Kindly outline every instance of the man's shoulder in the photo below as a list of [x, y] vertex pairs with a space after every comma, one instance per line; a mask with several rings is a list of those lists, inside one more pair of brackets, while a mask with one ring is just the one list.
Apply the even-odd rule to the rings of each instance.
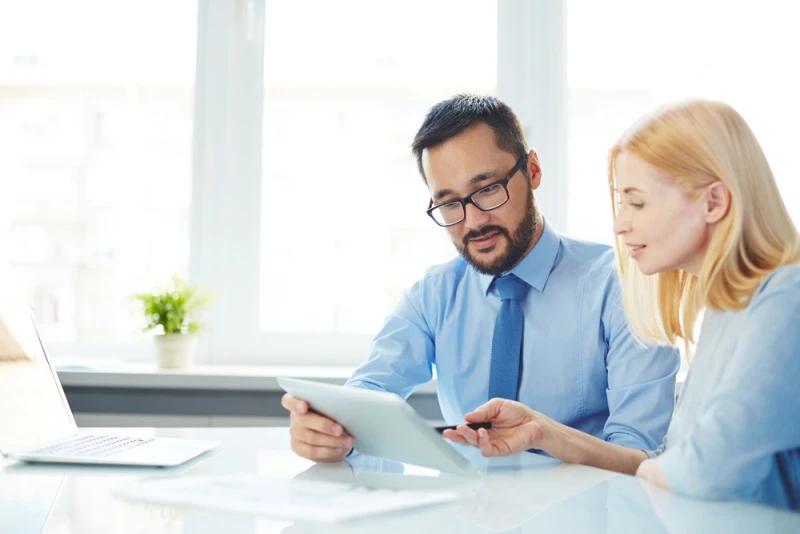
[[616, 266], [614, 250], [611, 246], [601, 243], [577, 239], [561, 235], [561, 242], [562, 250], [560, 263], [565, 267], [575, 267], [586, 269], [590, 272], [595, 272], [602, 276], [606, 276], [616, 271]]
[[471, 278], [477, 274], [464, 259], [459, 256], [447, 262], [429, 267], [422, 276], [407, 291], [407, 295], [419, 300], [423, 306], [433, 305], [438, 302], [449, 300], [453, 294], [471, 280], [476, 282]]
[[463, 278], [467, 273], [469, 269], [468, 263], [459, 255], [447, 262], [429, 267], [425, 272], [420, 282], [424, 284], [427, 283], [434, 283], [438, 284], [442, 283], [443, 279], [457, 280]]

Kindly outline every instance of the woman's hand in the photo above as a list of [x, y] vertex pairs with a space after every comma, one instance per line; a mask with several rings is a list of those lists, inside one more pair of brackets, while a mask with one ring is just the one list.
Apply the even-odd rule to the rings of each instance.
[[463, 445], [469, 445], [480, 448], [483, 456], [506, 456], [533, 448], [540, 448], [545, 438], [547, 422], [550, 420], [519, 402], [495, 398], [465, 416], [465, 420], [470, 423], [492, 422], [491, 430], [482, 428], [476, 431], [463, 424], [454, 429], [444, 430], [443, 437]]
[[649, 459], [641, 463], [636, 472], [636, 476], [649, 481], [665, 489], [670, 490], [669, 486], [662, 472], [660, 458], [656, 458], [654, 459]]

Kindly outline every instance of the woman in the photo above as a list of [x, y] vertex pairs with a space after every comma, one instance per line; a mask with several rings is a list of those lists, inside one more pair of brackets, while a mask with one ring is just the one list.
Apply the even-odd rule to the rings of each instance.
[[453, 441], [480, 447], [485, 456], [506, 455], [536, 447], [569, 463], [580, 463], [640, 476], [674, 492], [699, 498], [756, 502], [800, 510], [800, 249], [800, 238], [783, 202], [764, 153], [748, 125], [734, 109], [720, 102], [690, 101], [657, 110], [633, 126], [609, 151], [609, 181], [614, 217], [615, 242], [626, 313], [631, 328], [643, 342], [675, 344], [679, 338], [688, 345], [693, 339], [693, 328], [701, 312], [705, 315], [690, 371], [663, 445], [656, 451], [641, 451], [621, 447], [568, 428], [518, 403], [496, 398], [465, 417], [468, 422], [492, 421], [492, 430], [472, 430], [463, 425], [444, 434]]

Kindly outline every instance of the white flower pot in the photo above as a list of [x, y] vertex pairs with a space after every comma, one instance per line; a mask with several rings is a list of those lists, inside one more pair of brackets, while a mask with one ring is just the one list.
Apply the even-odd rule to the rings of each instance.
[[163, 369], [187, 369], [192, 366], [197, 342], [197, 336], [189, 334], [167, 334], [155, 336], [158, 362], [159, 367]]

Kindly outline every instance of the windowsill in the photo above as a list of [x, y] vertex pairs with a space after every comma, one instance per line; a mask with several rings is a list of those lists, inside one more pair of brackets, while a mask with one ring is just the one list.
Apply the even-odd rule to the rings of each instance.
[[[240, 365], [197, 365], [187, 370], [171, 370], [159, 369], [155, 364], [122, 362], [101, 367], [81, 365], [60, 365], [55, 361], [55, 366], [63, 387], [82, 388], [121, 388], [144, 389], [188, 390], [257, 391], [278, 392], [282, 391], [276, 379], [282, 376], [302, 378], [340, 385], [345, 383], [355, 369], [353, 366], [271, 365], [248, 366]], [[436, 394], [436, 379], [419, 387], [415, 393]], [[678, 389], [685, 380], [685, 369], [678, 373]]]
[[[243, 366], [198, 365], [186, 370], [168, 370], [160, 369], [153, 364], [137, 363], [121, 363], [104, 367], [93, 367], [74, 365], [59, 365], [56, 360], [55, 366], [63, 387], [79, 387], [189, 390], [193, 389], [237, 391], [282, 391], [276, 379], [282, 376], [301, 378], [342, 385], [349, 378], [355, 368], [350, 366], [287, 366], [283, 365]], [[420, 387], [415, 393], [436, 394], [436, 384], [434, 380]]]

